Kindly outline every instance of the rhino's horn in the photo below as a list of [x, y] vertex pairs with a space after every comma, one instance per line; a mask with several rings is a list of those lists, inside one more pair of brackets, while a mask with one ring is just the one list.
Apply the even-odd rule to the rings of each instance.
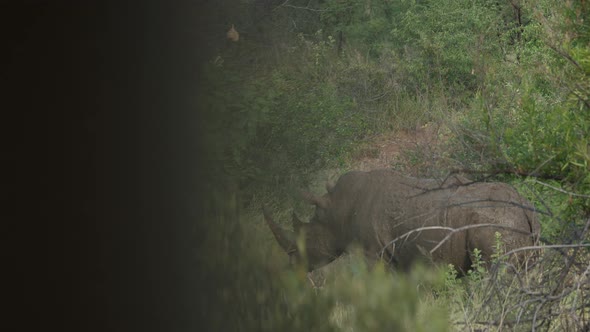
[[280, 246], [289, 254], [293, 251], [296, 247], [294, 242], [290, 240], [285, 231], [276, 224], [272, 219], [272, 217], [266, 207], [263, 207], [263, 212], [265, 220], [272, 232]]
[[328, 200], [324, 197], [318, 197], [308, 192], [302, 192], [302, 196], [304, 200], [311, 204], [313, 204], [320, 208], [327, 209], [329, 204], [328, 205]]

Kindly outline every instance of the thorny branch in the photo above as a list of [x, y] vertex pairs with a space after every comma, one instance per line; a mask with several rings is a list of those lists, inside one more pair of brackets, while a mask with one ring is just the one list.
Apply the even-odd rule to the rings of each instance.
[[[590, 281], [589, 277], [590, 271], [589, 252], [581, 249], [590, 247], [590, 243], [583, 243], [584, 235], [581, 235], [580, 243], [574, 244], [529, 246], [510, 251], [498, 257], [498, 263], [493, 265], [484, 296], [485, 307], [490, 308], [502, 306], [506, 303], [513, 303], [502, 311], [516, 313], [505, 320], [504, 317], [495, 320], [493, 315], [488, 317], [493, 319], [486, 321], [485, 316], [494, 311], [478, 310], [469, 315], [474, 319], [478, 319], [476, 324], [501, 327], [513, 327], [519, 324], [528, 324], [530, 330], [534, 331], [539, 329], [566, 330], [582, 330], [590, 325], [587, 314], [590, 307]], [[535, 258], [531, 268], [519, 269], [511, 264], [504, 262], [506, 257], [518, 252], [526, 250], [536, 251], [544, 254]], [[551, 255], [547, 249], [572, 249], [564, 264], [561, 255]], [[506, 265], [509, 269], [499, 274], [499, 264]], [[508, 302], [504, 299], [509, 295], [514, 299]], [[456, 324], [470, 324], [469, 319], [465, 322], [456, 322]], [[512, 280], [517, 281], [517, 286], [513, 285]]]
[[[585, 239], [590, 227], [590, 218], [577, 238], [578, 243], [526, 246], [506, 252], [495, 258], [496, 262], [492, 265], [483, 294], [483, 307], [466, 312], [465, 321], [454, 323], [460, 325], [480, 325], [513, 328], [520, 324], [527, 324], [530, 330], [535, 331], [540, 329], [581, 330], [590, 325], [588, 314], [590, 307], [590, 274], [589, 251], [583, 248], [590, 248], [590, 244]], [[527, 232], [496, 224], [478, 224], [455, 228], [440, 226], [426, 226], [409, 231], [397, 237], [381, 248], [381, 258], [386, 249], [393, 247], [400, 241], [404, 241], [425, 231], [442, 230], [449, 233], [430, 250], [431, 254], [437, 250], [454, 235], [460, 232], [481, 227], [493, 227], [513, 230], [520, 233], [531, 234]], [[533, 260], [529, 260], [524, 270], [508, 262], [508, 257], [523, 251], [530, 251], [540, 253]], [[488, 308], [502, 308], [501, 318], [497, 319], [492, 316], [488, 319], [484, 316], [498, 311], [483, 309]], [[563, 256], [548, 254], [553, 250], [560, 252], [568, 252], [563, 262]], [[571, 194], [556, 187], [548, 186], [564, 194]], [[472, 319], [485, 318], [474, 321], [468, 322]], [[507, 268], [501, 270], [501, 265]], [[506, 300], [510, 297], [515, 300]]]
[[539, 169], [528, 172], [510, 168], [501, 169], [485, 171], [481, 171], [468, 169], [455, 169], [451, 171], [449, 175], [460, 174], [458, 173], [473, 174], [488, 174], [479, 181], [484, 181], [499, 175], [516, 175], [524, 177], [536, 178], [554, 180], [562, 180], [564, 176], [556, 175], [550, 175], [539, 173]]
[[310, 6], [309, 1], [306, 6], [297, 6], [289, 4], [290, 0], [287, 0], [275, 8], [274, 7], [273, 11], [278, 9], [279, 8], [283, 7], [297, 9], [302, 10], [306, 10], [316, 12], [320, 12], [339, 11], [345, 9], [354, 8], [351, 6], [343, 8], [329, 9], [319, 9], [311, 7]]
[[[560, 256], [550, 255], [546, 253], [535, 259], [534, 268], [520, 269], [513, 265], [502, 261], [502, 256], [493, 267], [486, 283], [486, 289], [482, 294], [483, 306], [476, 306], [473, 311], [466, 313], [465, 320], [453, 322], [457, 325], [488, 326], [513, 328], [522, 324], [528, 325], [528, 330], [572, 330], [579, 331], [590, 325], [587, 314], [590, 308], [589, 295], [590, 287], [588, 255], [578, 251], [578, 255], [571, 267], [577, 267], [567, 270], [568, 276], [562, 279], [557, 278], [563, 270]], [[590, 244], [574, 244], [570, 245], [530, 246], [522, 250], [531, 250], [565, 248], [578, 248], [589, 247]], [[505, 265], [509, 268], [500, 273], [499, 265]], [[555, 285], [559, 285], [560, 290], [554, 293]], [[498, 308], [502, 312], [498, 318]], [[506, 257], [512, 253], [506, 253]], [[516, 285], [512, 281], [517, 281]]]
[[554, 190], [568, 195], [577, 197], [590, 198], [590, 195], [579, 194], [568, 191], [562, 189], [534, 179], [533, 178], [533, 182], [549, 188]]
[[383, 246], [380, 252], [382, 256], [384, 252], [389, 246], [394, 245], [397, 241], [402, 240], [407, 240], [411, 234], [422, 232], [424, 231], [437, 230], [445, 230], [449, 232], [434, 248], [430, 250], [430, 255], [437, 250], [455, 234], [459, 232], [465, 231], [469, 229], [485, 227], [490, 227], [504, 229], [508, 229], [521, 234], [532, 235], [530, 232], [523, 231], [509, 226], [487, 223], [483, 224], [469, 225], [457, 228], [448, 227], [444, 226], [427, 226], [414, 229], [403, 234], [397, 237]]

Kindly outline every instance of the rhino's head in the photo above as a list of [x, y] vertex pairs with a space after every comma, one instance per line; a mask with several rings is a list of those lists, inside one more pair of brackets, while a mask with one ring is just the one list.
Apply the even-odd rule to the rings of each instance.
[[316, 222], [305, 223], [299, 220], [295, 214], [293, 214], [292, 221], [294, 233], [288, 232], [284, 230], [276, 224], [268, 211], [263, 209], [265, 219], [268, 225], [275, 237], [278, 243], [289, 256], [292, 263], [302, 263], [307, 265], [309, 271], [313, 270], [329, 263], [342, 254], [342, 250], [337, 249], [336, 238], [326, 225]]
[[302, 192], [301, 195], [304, 200], [309, 203], [316, 206], [315, 212], [311, 220], [311, 223], [318, 223], [326, 225], [329, 224], [333, 224], [333, 217], [330, 212], [331, 200], [331, 195], [333, 191], [334, 185], [328, 182], [326, 186], [327, 193], [322, 196], [315, 196], [308, 192]]

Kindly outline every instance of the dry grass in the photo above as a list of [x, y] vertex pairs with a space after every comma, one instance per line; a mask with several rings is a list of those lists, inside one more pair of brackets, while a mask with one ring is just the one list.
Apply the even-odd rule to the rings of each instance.
[[402, 130], [394, 132], [388, 132], [377, 136], [359, 148], [349, 161], [351, 168], [364, 171], [385, 168], [393, 168], [402, 171], [406, 174], [416, 176], [433, 176], [440, 175], [436, 170], [444, 169], [449, 164], [445, 157], [451, 135], [450, 131], [446, 126], [433, 123], [428, 123], [411, 130]]

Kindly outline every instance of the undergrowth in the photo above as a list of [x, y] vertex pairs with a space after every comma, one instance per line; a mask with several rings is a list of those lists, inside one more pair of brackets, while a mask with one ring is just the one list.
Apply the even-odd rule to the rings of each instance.
[[[580, 0], [507, 1], [381, 1], [332, 0], [317, 2], [286, 1], [261, 14], [253, 1], [227, 7], [225, 11], [248, 27], [239, 43], [219, 48], [217, 55], [202, 67], [203, 90], [197, 91], [197, 107], [207, 113], [200, 128], [210, 153], [204, 157], [211, 166], [202, 185], [215, 197], [201, 218], [207, 229], [196, 239], [198, 261], [209, 274], [198, 281], [211, 286], [206, 320], [210, 322], [210, 330], [335, 331], [398, 330], [404, 331], [479, 330], [529, 330], [568, 331], [588, 329], [590, 317], [588, 230], [590, 219], [590, 55], [587, 4]], [[533, 203], [542, 224], [542, 248], [522, 269], [513, 265], [503, 251], [501, 237], [496, 237], [496, 253], [489, 264], [482, 262], [479, 251], [473, 251], [473, 268], [461, 279], [452, 267], [437, 269], [418, 267], [408, 274], [389, 271], [380, 265], [369, 269], [363, 261], [353, 258], [336, 262], [322, 284], [312, 284], [304, 270], [288, 268], [286, 256], [277, 248], [259, 213], [261, 204], [270, 205], [284, 221], [293, 208], [310, 212], [297, 198], [299, 188], [320, 188], [328, 173], [336, 175], [349, 168], [357, 148], [381, 133], [415, 130], [428, 122], [445, 129], [444, 147], [408, 149], [393, 167], [414, 174], [443, 177], [452, 171], [465, 172], [475, 180], [508, 182]], [[261, 15], [247, 16], [245, 8]], [[226, 191], [220, 183], [231, 183]]]

